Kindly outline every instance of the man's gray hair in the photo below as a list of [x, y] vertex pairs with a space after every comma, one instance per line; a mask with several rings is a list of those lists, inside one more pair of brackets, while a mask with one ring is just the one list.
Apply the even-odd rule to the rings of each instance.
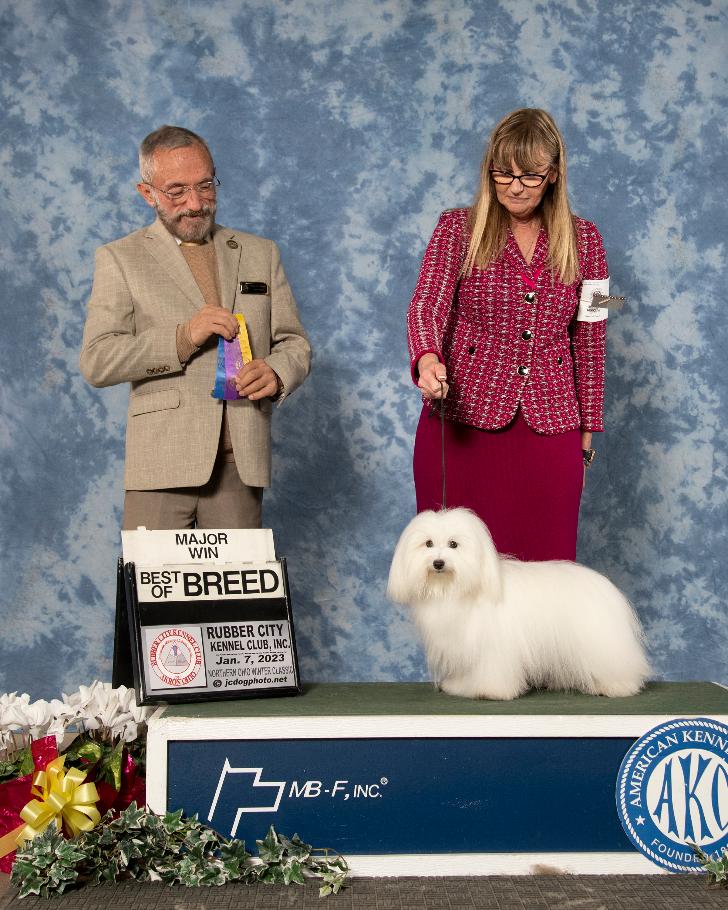
[[169, 150], [198, 144], [204, 148], [212, 161], [212, 156], [208, 146], [204, 139], [196, 133], [182, 127], [168, 125], [164, 125], [145, 137], [140, 145], [139, 154], [139, 164], [142, 180], [147, 183], [152, 183], [154, 171], [153, 158], [156, 149], [162, 149]]

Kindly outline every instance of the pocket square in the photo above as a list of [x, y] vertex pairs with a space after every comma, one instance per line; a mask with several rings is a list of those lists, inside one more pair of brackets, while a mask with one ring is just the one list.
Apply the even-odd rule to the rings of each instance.
[[240, 293], [245, 294], [266, 295], [270, 292], [267, 283], [263, 282], [240, 281]]

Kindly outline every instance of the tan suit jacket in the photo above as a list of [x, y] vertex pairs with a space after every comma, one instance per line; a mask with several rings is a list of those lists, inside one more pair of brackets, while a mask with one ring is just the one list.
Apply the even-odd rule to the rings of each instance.
[[[210, 478], [219, 444], [223, 403], [211, 397], [215, 379], [218, 336], [214, 336], [183, 366], [177, 356], [176, 329], [204, 305], [203, 297], [173, 236], [159, 222], [99, 248], [80, 359], [81, 372], [92, 385], [99, 387], [131, 382], [126, 441], [125, 489], [130, 490], [162, 489], [203, 485]], [[264, 359], [281, 378], [285, 398], [301, 384], [310, 370], [310, 347], [274, 241], [216, 226], [214, 236], [223, 306], [245, 317], [254, 358]], [[253, 487], [270, 485], [270, 441], [271, 399], [253, 402], [244, 399], [226, 403], [236, 465], [243, 482]], [[265, 282], [270, 293], [255, 295], [241, 293], [240, 282]]]

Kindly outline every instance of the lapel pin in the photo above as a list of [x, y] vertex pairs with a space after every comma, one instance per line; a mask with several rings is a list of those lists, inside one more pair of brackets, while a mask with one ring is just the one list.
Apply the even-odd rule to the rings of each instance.
[[238, 243], [233, 239], [227, 239], [226, 244], [229, 248], [234, 250], [239, 248], [238, 247]]

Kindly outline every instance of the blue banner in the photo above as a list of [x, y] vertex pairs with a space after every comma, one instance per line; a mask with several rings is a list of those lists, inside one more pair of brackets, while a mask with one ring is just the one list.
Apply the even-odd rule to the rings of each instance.
[[527, 739], [494, 738], [490, 739], [353, 739], [244, 741], [181, 741], [168, 743], [168, 808], [196, 814], [226, 836], [234, 834], [250, 843], [263, 835], [271, 823], [284, 834], [299, 833], [306, 841], [351, 854], [393, 853], [554, 852], [633, 851], [623, 832], [614, 806], [614, 788], [621, 761], [634, 740], [621, 738], [553, 738]]

